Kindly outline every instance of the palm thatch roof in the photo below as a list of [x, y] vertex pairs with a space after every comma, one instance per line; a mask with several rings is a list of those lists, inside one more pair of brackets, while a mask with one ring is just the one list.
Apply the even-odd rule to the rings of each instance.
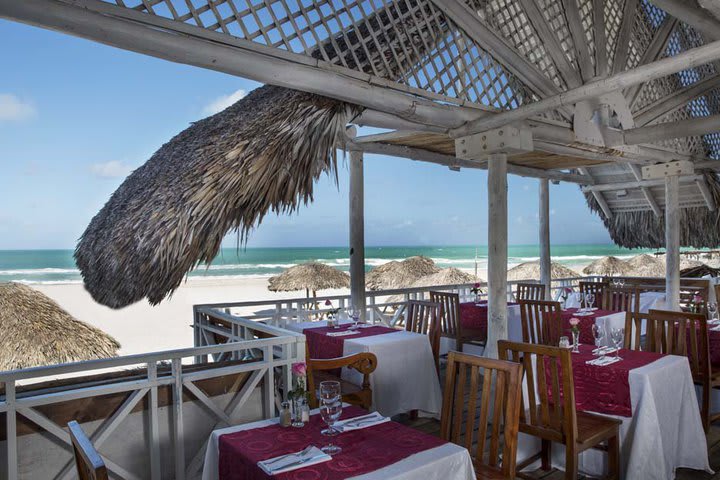
[[111, 357], [116, 356], [120, 345], [116, 340], [101, 330], [76, 319], [46, 295], [25, 285], [16, 283], [0, 283], [0, 323], [3, 332], [0, 336], [0, 370], [9, 370]]
[[632, 267], [626, 262], [614, 256], [606, 256], [594, 261], [583, 269], [583, 273], [590, 275], [626, 275], [632, 272]]
[[308, 262], [288, 268], [279, 275], [271, 277], [269, 281], [268, 289], [273, 292], [288, 291], [306, 290], [306, 293], [327, 289], [346, 288], [350, 287], [350, 276], [346, 273], [327, 265], [317, 262]]
[[684, 278], [700, 278], [708, 276], [715, 277], [720, 276], [720, 269], [714, 268], [709, 266], [705, 264], [701, 265], [680, 270], [680, 276]]
[[413, 256], [401, 261], [391, 261], [376, 267], [369, 271], [366, 276], [366, 287], [371, 290], [383, 290], [409, 287], [416, 281], [423, 277], [440, 272], [440, 268], [436, 266], [431, 259], [423, 256]]
[[142, 166], [130, 174], [88, 226], [77, 245], [75, 257], [87, 289], [96, 301], [113, 308], [120, 308], [147, 297], [151, 304], [157, 304], [179, 287], [187, 272], [201, 263], [209, 264], [218, 253], [222, 240], [229, 231], [237, 230], [243, 240], [268, 212], [283, 213], [293, 212], [313, 199], [313, 183], [324, 173], [337, 174], [336, 148], [341, 144], [346, 124], [357, 109], [341, 102], [315, 95], [269, 86], [257, 89], [224, 111], [195, 123], [165, 144]]
[[[421, 277], [408, 287], [427, 287], [447, 285], [456, 285], [469, 284], [479, 282], [483, 282], [483, 280], [473, 275], [453, 267], [442, 269], [435, 273]], [[394, 295], [387, 298], [386, 302], [393, 303], [403, 302], [405, 299], [404, 295]]]
[[[611, 239], [619, 246], [629, 248], [660, 248], [665, 246], [665, 224], [664, 217], [657, 217], [651, 209], [628, 211], [614, 211], [611, 219], [607, 218], [602, 212], [600, 205], [591, 193], [584, 193], [588, 206], [600, 216], [609, 232]], [[703, 204], [696, 206], [685, 206], [679, 210], [680, 220], [680, 245], [698, 248], [713, 248], [720, 245], [720, 209], [710, 210]], [[703, 176], [716, 205], [720, 205], [720, 181], [715, 173], [706, 171]]]
[[[540, 280], [540, 265], [539, 261], [521, 263], [508, 270], [507, 277], [509, 281], [534, 280]], [[551, 262], [551, 278], [553, 279], [579, 277], [578, 273], [559, 263], [555, 262]]]
[[645, 254], [640, 254], [626, 261], [626, 264], [630, 267], [629, 275], [641, 277], [660, 277], [665, 275], [665, 264], [659, 259], [653, 256]]

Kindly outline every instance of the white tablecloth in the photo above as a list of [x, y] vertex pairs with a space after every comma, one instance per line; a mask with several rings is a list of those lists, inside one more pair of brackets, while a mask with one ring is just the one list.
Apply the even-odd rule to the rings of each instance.
[[[350, 480], [414, 480], [418, 479], [427, 480], [476, 480], [470, 455], [466, 449], [454, 444], [449, 443], [438, 447], [415, 454], [396, 463], [370, 473], [354, 477]], [[219, 439], [221, 435], [249, 429], [264, 427], [277, 423], [277, 419], [260, 421], [213, 431], [208, 442], [203, 470], [202, 480], [218, 480]]]
[[[665, 309], [666, 304], [665, 301], [665, 292], [653, 291], [649, 292], [644, 292], [640, 293], [640, 307], [639, 311], [642, 313], [647, 313], [651, 309]], [[579, 308], [579, 300], [577, 294], [574, 293], [569, 295], [569, 296], [565, 303], [564, 308]], [[596, 298], [594, 306], [598, 306], [598, 301]]]
[[[622, 420], [620, 429], [623, 478], [630, 479], [674, 480], [676, 468], [684, 467], [711, 472], [709, 465], [706, 439], [701, 423], [695, 391], [687, 357], [669, 356], [629, 372], [629, 382], [633, 417], [613, 417]], [[604, 475], [607, 468], [607, 453], [589, 449], [580, 455], [580, 470], [591, 475]], [[534, 437], [520, 434], [518, 450], [518, 463], [539, 450], [540, 441]], [[564, 467], [564, 447], [553, 443], [553, 465], [559, 468]]]
[[[373, 408], [385, 416], [390, 416], [415, 410], [434, 416], [439, 416], [442, 404], [442, 395], [429, 340], [427, 336], [410, 332], [398, 331], [397, 332], [360, 338], [344, 337], [344, 356], [362, 352], [370, 352], [376, 355], [378, 360], [377, 369], [371, 375], [371, 386], [373, 393]], [[287, 328], [300, 333], [307, 328], [326, 326], [324, 322], [303, 322], [287, 324]], [[353, 370], [343, 369], [343, 378], [358, 385], [362, 383], [362, 375]]]

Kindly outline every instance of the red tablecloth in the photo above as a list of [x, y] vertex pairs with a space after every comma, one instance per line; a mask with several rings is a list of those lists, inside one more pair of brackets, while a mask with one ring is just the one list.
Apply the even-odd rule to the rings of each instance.
[[338, 358], [343, 356], [344, 341], [346, 340], [397, 332], [398, 330], [391, 328], [380, 326], [376, 326], [358, 329], [358, 333], [352, 335], [335, 337], [326, 335], [327, 333], [345, 331], [352, 325], [348, 324], [338, 328], [328, 327], [307, 328], [303, 330], [303, 334], [305, 334], [310, 358], [317, 359], [323, 359]]
[[[629, 371], [649, 364], [663, 357], [663, 354], [622, 349], [619, 354], [623, 360], [609, 365], [603, 366], [587, 365], [587, 361], [598, 358], [591, 353], [595, 347], [590, 345], [580, 345], [580, 353], [571, 354], [575, 393], [575, 403], [578, 411], [588, 411], [628, 417], [632, 416], [632, 409], [629, 382]], [[551, 397], [551, 371], [547, 361], [546, 368], [548, 390]]]
[[[332, 442], [342, 448], [342, 452], [336, 455], [329, 461], [273, 476], [269, 476], [257, 466], [257, 462], [285, 454], [299, 451], [311, 444], [320, 447], [328, 443], [328, 438], [319, 434], [325, 425], [318, 414], [312, 416], [309, 424], [302, 428], [285, 428], [275, 425], [223, 435], [219, 437], [219, 480], [257, 480], [274, 478], [280, 480], [304, 480], [308, 479], [337, 480], [358, 476], [381, 469], [419, 452], [438, 447], [448, 442], [394, 422], [388, 422], [364, 429], [348, 432], [332, 437]], [[359, 407], [346, 407], [341, 418], [351, 418], [367, 413]]]
[[[463, 328], [473, 330], [480, 330], [487, 333], [488, 313], [488, 309], [487, 302], [483, 302], [479, 304], [472, 302], [466, 302], [459, 305], [460, 315], [460, 321]], [[509, 302], [507, 306], [517, 305], [517, 303]]]
[[603, 310], [599, 309], [592, 312], [592, 315], [584, 316], [576, 316], [577, 308], [569, 308], [561, 312], [562, 324], [562, 335], [568, 336], [569, 339], [572, 339], [571, 332], [571, 327], [569, 320], [574, 317], [580, 320], [579, 328], [580, 330], [580, 343], [587, 345], [594, 345], [594, 338], [592, 332], [592, 325], [594, 325], [597, 318], [618, 313], [617, 311]]

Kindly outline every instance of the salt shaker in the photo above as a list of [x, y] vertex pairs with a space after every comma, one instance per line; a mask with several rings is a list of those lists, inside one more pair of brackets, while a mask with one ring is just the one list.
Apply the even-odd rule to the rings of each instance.
[[290, 409], [290, 404], [286, 401], [281, 403], [280, 415], [279, 418], [279, 422], [280, 426], [285, 427], [289, 427], [292, 423], [292, 417]]

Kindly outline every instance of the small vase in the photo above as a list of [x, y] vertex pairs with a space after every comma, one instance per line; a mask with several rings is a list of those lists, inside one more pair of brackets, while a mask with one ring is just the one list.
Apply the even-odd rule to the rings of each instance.
[[573, 341], [573, 345], [572, 352], [575, 353], [579, 353], [579, 347], [580, 343], [579, 338], [580, 332], [578, 331], [573, 331], [572, 333]]
[[478, 304], [482, 301], [481, 295], [480, 293], [476, 293], [475, 296], [475, 303]]
[[292, 421], [291, 426], [296, 428], [300, 428], [305, 426], [305, 422], [303, 417], [303, 413], [308, 412], [304, 415], [309, 415], [309, 409], [305, 398], [300, 397], [293, 399], [292, 404]]

